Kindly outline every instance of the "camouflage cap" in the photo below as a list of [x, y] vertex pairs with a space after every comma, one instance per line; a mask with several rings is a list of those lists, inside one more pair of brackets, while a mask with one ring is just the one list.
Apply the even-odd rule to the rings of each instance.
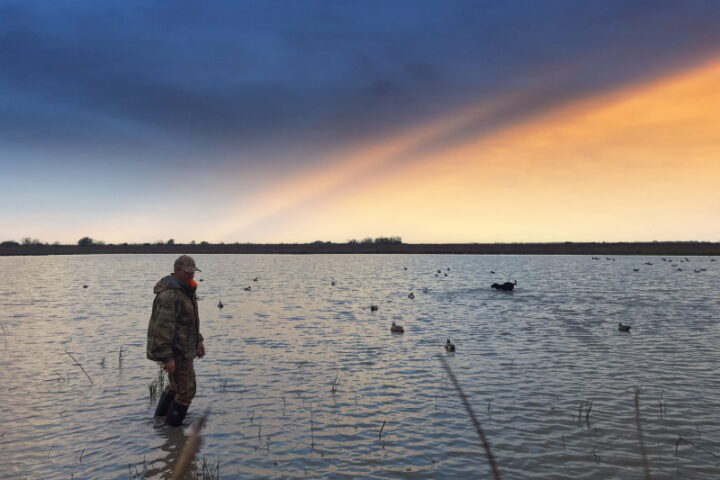
[[193, 258], [187, 255], [182, 255], [175, 261], [174, 266], [174, 270], [181, 270], [188, 273], [198, 272], [202, 270], [197, 268], [195, 262]]

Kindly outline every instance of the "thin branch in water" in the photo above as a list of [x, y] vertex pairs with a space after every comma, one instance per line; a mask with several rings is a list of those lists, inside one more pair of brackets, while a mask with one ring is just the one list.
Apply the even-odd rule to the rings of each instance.
[[682, 441], [683, 441], [703, 451], [716, 458], [720, 458], [720, 456], [717, 455], [694, 443], [684, 438], [679, 436], [676, 442], [675, 456], [677, 456], [678, 452], [678, 447]]
[[82, 464], [82, 460], [85, 449], [83, 449], [79, 458], [79, 463]]
[[383, 430], [385, 425], [386, 425], [387, 419], [385, 419], [382, 424], [381, 428], [379, 432], [379, 440], [381, 440]]
[[490, 464], [494, 480], [500, 480], [500, 474], [490, 449], [490, 446], [482, 430], [479, 422], [476, 417], [472, 408], [469, 403], [468, 399], [461, 388], [446, 359], [441, 355], [437, 355], [441, 362], [462, 401], [465, 408], [483, 444], [487, 458]]
[[639, 402], [640, 388], [636, 386], [635, 389], [635, 397], [634, 401], [635, 405], [635, 420], [638, 433], [638, 437], [639, 441], [645, 480], [651, 480], [652, 478], [650, 473], [649, 464], [647, 457], [643, 436], [641, 426], [640, 414], [639, 409]]
[[69, 355], [72, 359], [81, 369], [87, 377], [91, 383], [92, 384], [94, 384], [94, 381], [93, 381], [85, 370], [83, 366], [79, 363], [71, 353], [66, 350], [65, 353]]
[[207, 409], [201, 417], [194, 422], [192, 426], [192, 434], [188, 439], [175, 465], [171, 480], [180, 480], [186, 474], [190, 467], [192, 460], [198, 452], [202, 441], [201, 431], [205, 424], [209, 413]]

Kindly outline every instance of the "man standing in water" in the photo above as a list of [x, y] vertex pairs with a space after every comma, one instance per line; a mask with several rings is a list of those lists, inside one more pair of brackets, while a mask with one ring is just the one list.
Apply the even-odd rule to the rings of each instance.
[[164, 370], [168, 372], [169, 384], [161, 395], [154, 416], [166, 416], [165, 425], [180, 426], [196, 393], [196, 383], [193, 362], [195, 357], [203, 358], [205, 354], [203, 338], [199, 331], [199, 319], [196, 292], [197, 284], [193, 279], [194, 274], [198, 269], [193, 258], [183, 254], [174, 262], [174, 273], [159, 280], [154, 289], [155, 297], [148, 329], [147, 348], [147, 358], [162, 363]]

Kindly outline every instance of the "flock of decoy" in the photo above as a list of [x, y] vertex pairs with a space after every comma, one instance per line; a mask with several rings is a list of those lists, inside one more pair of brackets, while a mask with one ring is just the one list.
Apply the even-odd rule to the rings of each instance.
[[[687, 257], [677, 260], [661, 257], [661, 261], [670, 263], [672, 268], [673, 268], [677, 271], [682, 271], [682, 268], [678, 267], [678, 263], [688, 263], [692, 261]], [[618, 325], [618, 331], [623, 332], [630, 332], [631, 326], [625, 325], [621, 322]], [[693, 268], [694, 273], [699, 273], [707, 271], [707, 268]], [[648, 260], [644, 265], [649, 266], [653, 266], [654, 264]], [[609, 257], [604, 258], [608, 261], [615, 261], [615, 258]], [[641, 270], [638, 268], [633, 268], [633, 272], [638, 272]], [[601, 260], [601, 258], [593, 256], [592, 259], [595, 260]], [[710, 259], [711, 263], [716, 261], [716, 259], [711, 257]]]
[[[513, 291], [515, 286], [517, 285], [517, 281], [515, 279], [513, 282], [495, 283], [491, 284], [492, 289], [503, 291]], [[393, 334], [401, 334], [405, 331], [403, 326], [397, 324], [393, 321], [390, 327], [390, 332]], [[456, 347], [449, 338], [444, 345], [446, 352], [456, 352]], [[448, 266], [447, 271], [443, 272], [442, 270], [438, 269], [434, 277], [438, 277], [442, 272], [446, 278], [448, 276], [447, 272], [451, 270]], [[374, 304], [370, 306], [370, 312], [376, 312], [380, 309], [378, 305]], [[408, 295], [408, 299], [414, 299], [415, 295], [412, 291]], [[428, 289], [423, 287], [423, 293], [428, 293]], [[490, 270], [490, 274], [495, 274], [495, 271]], [[335, 281], [331, 281], [331, 285], [335, 285]], [[406, 266], [403, 270], [407, 270]]]
[[[692, 261], [687, 257], [678, 260], [661, 257], [661, 261], [670, 263], [672, 268], [679, 272], [683, 271], [683, 268], [678, 265], [678, 263], [688, 263]], [[693, 268], [694, 273], [699, 273], [707, 271], [707, 268]], [[605, 257], [605, 260], [610, 261], [616, 261], [616, 259], [611, 257]], [[655, 265], [653, 263], [648, 261], [649, 262], [644, 262], [644, 265], [649, 266]], [[592, 256], [592, 260], [603, 260], [599, 257]], [[640, 268], [632, 268], [633, 272], [640, 272]], [[711, 263], [717, 260], [714, 258], [710, 258]]]
[[[513, 282], [493, 283], [490, 286], [493, 290], [512, 292], [517, 284], [516, 279]], [[403, 326], [397, 324], [393, 321], [390, 327], [391, 334], [401, 334], [405, 331]], [[448, 337], [444, 347], [447, 352], [455, 352], [457, 347], [453, 344]], [[618, 325], [618, 331], [623, 332], [629, 332], [632, 327], [621, 322]], [[682, 271], [674, 260], [661, 257], [663, 262], [670, 262], [672, 266], [678, 271]], [[444, 272], [438, 269], [434, 276], [437, 277], [442, 273], [447, 278], [450, 267]], [[380, 307], [374, 304], [370, 306], [370, 312], [377, 312]], [[696, 274], [707, 270], [706, 268], [693, 269]], [[408, 299], [415, 299], [415, 294], [411, 291], [408, 295]], [[680, 259], [679, 263], [691, 262], [686, 256], [684, 259]], [[225, 306], [220, 300], [216, 306], [221, 309]], [[606, 261], [615, 261], [615, 258], [610, 257], [606, 257]], [[644, 262], [645, 265], [652, 266], [653, 262]], [[243, 289], [251, 292], [251, 285]], [[592, 260], [601, 260], [601, 258], [593, 256]], [[633, 272], [638, 272], [640, 268], [633, 268]], [[332, 279], [331, 286], [335, 286], [336, 282]], [[423, 288], [424, 293], [428, 292], [428, 288]], [[257, 283], [258, 277], [251, 279]], [[711, 263], [717, 260], [710, 257]], [[491, 269], [490, 274], [496, 274]], [[84, 284], [83, 288], [88, 288]], [[403, 270], [407, 270], [406, 266]]]

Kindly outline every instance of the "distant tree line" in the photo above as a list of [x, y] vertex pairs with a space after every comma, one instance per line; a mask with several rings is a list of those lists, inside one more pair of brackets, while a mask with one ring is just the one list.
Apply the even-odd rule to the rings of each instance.
[[359, 241], [355, 239], [348, 240], [347, 244], [359, 244], [357, 243], [366, 244], [402, 244], [402, 240], [400, 236], [393, 236], [389, 237], [377, 237], [375, 238], [367, 237]]

